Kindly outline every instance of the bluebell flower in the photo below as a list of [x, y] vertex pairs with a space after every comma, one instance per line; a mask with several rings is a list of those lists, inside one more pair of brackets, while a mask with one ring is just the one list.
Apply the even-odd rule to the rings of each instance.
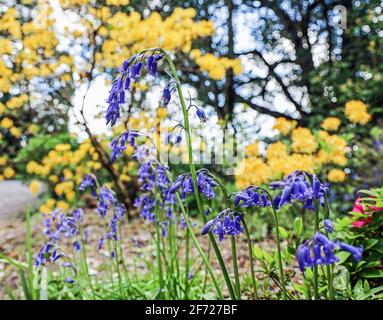
[[345, 243], [339, 242], [339, 247], [340, 245], [341, 250], [346, 251], [352, 254], [354, 260], [359, 261], [362, 259], [363, 250], [363, 246], [362, 245], [359, 247], [355, 247]]
[[50, 257], [51, 262], [54, 263], [65, 255], [61, 254], [63, 253], [60, 253], [56, 248], [54, 251], [53, 249], [52, 255]]
[[166, 142], [167, 144], [171, 144], [173, 136], [172, 133], [169, 133], [166, 138]]
[[282, 189], [282, 193], [278, 202], [278, 208], [280, 208], [287, 204], [297, 201], [303, 203], [303, 208], [313, 211], [315, 210], [314, 200], [318, 200], [321, 205], [324, 206], [325, 199], [325, 195], [328, 189], [325, 185], [320, 182], [316, 175], [306, 173], [302, 171], [295, 171], [290, 174], [282, 181], [278, 181], [270, 183], [270, 187], [276, 189]]
[[137, 146], [136, 145], [136, 139], [139, 135], [139, 132], [134, 130], [133, 130], [128, 129], [119, 136], [112, 140], [110, 144], [111, 150], [111, 160], [112, 162], [116, 160], [122, 153], [122, 152], [126, 150], [126, 145], [128, 144], [133, 147]]
[[101, 237], [98, 242], [98, 248], [97, 246], [99, 252], [100, 251], [101, 251], [104, 241], [104, 237]]
[[325, 219], [324, 222], [324, 228], [326, 232], [331, 233], [334, 231], [334, 226], [330, 219]]
[[134, 202], [134, 206], [140, 209], [140, 216], [144, 219], [149, 221], [150, 222], [155, 222], [156, 220], [156, 216], [154, 211], [155, 207], [155, 202], [154, 198], [150, 195], [145, 193], [146, 194], [142, 194], [136, 198]]
[[168, 85], [163, 89], [161, 101], [162, 101], [162, 105], [165, 109], [167, 107], [170, 102], [171, 98], [171, 91], [172, 91], [169, 85]]
[[97, 209], [98, 214], [102, 217], [105, 217], [109, 208], [114, 206], [115, 205], [117, 201], [115, 196], [112, 190], [106, 186], [103, 186], [100, 191], [99, 200], [98, 204]]
[[65, 278], [64, 281], [65, 282], [69, 284], [74, 284], [75, 283], [74, 279], [70, 278]]
[[59, 209], [57, 209], [52, 213], [44, 218], [43, 223], [43, 233], [47, 238], [47, 243], [43, 246], [35, 257], [34, 264], [37, 267], [45, 265], [48, 260], [53, 263], [54, 263], [64, 256], [58, 244], [65, 239], [71, 241], [75, 250], [79, 247], [80, 243], [76, 239], [80, 233], [79, 230], [79, 225], [82, 220], [83, 213], [81, 209], [76, 209], [73, 211], [71, 216], [67, 216]]
[[203, 171], [199, 171], [198, 173], [197, 171], [197, 179], [196, 183], [199, 190], [207, 199], [212, 199], [214, 198], [216, 194], [215, 195], [214, 187], [217, 187], [218, 185], [214, 180]]
[[159, 61], [163, 58], [163, 54], [159, 54], [155, 55], [153, 54], [149, 56], [147, 60], [147, 67], [149, 74], [153, 75], [151, 76], [156, 76], [157, 74], [157, 67], [158, 61]]
[[306, 267], [312, 267], [315, 265], [328, 265], [333, 264], [339, 261], [334, 252], [338, 249], [352, 253], [353, 256], [356, 261], [361, 261], [363, 251], [363, 247], [355, 247], [348, 244], [330, 240], [327, 236], [319, 232], [317, 232], [312, 239], [306, 241], [298, 247], [296, 254], [300, 270], [303, 272]]
[[77, 222], [81, 222], [83, 218], [84, 214], [83, 210], [80, 208], [73, 210], [72, 215], [73, 219]]
[[256, 207], [254, 206], [263, 207], [268, 207], [272, 205], [272, 203], [268, 196], [261, 188], [252, 186], [240, 191], [233, 194], [231, 195], [234, 195], [234, 200], [233, 202], [234, 206], [249, 207]]
[[93, 175], [89, 174], [88, 174], [84, 176], [80, 185], [79, 188], [80, 191], [84, 191], [88, 188], [90, 188], [91, 192], [94, 197], [97, 197], [97, 190], [95, 178]]
[[180, 145], [182, 141], [182, 133], [178, 133], [175, 137], [175, 145]]
[[202, 123], [206, 123], [208, 120], [207, 116], [206, 115], [206, 114], [202, 108], [198, 108], [197, 106], [196, 110], [196, 114], [198, 118], [199, 118]]
[[73, 264], [69, 262], [64, 262], [60, 265], [62, 265], [62, 267], [67, 268], [73, 268]]
[[141, 69], [143, 64], [141, 61], [137, 63], [133, 65], [132, 65], [130, 73], [130, 75], [129, 75], [131, 79], [136, 80], [141, 77]]
[[[202, 194], [208, 199], [213, 199], [216, 195], [214, 189], [218, 184], [214, 180], [207, 172], [205, 169], [197, 170], [197, 179], [196, 183], [199, 191]], [[179, 176], [169, 189], [169, 193], [176, 193], [181, 187], [181, 191], [183, 195], [189, 194], [194, 192], [194, 186], [193, 188], [192, 178], [190, 173], [186, 174], [183, 174]]]
[[202, 235], [212, 232], [218, 236], [219, 241], [222, 241], [226, 235], [237, 235], [243, 232], [243, 229], [241, 223], [241, 215], [230, 209], [226, 209], [218, 214], [216, 218], [209, 220], [204, 226], [201, 232]]
[[117, 79], [117, 80], [113, 82], [112, 87], [109, 93], [109, 95], [106, 101], [108, 103], [108, 107], [106, 111], [105, 117], [107, 121], [106, 124], [110, 124], [109, 123], [113, 126], [120, 117], [120, 104], [125, 103], [125, 99], [124, 84], [123, 76], [122, 76]]
[[78, 241], [74, 241], [76, 242], [73, 242], [73, 246], [75, 251], [80, 251], [81, 247], [80, 243]]
[[135, 152], [133, 153], [132, 158], [136, 159], [139, 163], [155, 162], [156, 160], [156, 151], [154, 147], [143, 144], [136, 148]]

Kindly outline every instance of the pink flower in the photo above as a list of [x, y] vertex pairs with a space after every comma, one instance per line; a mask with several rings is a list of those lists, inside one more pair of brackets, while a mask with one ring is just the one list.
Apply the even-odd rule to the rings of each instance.
[[378, 207], [369, 205], [366, 205], [366, 209], [361, 203], [361, 199], [362, 198], [358, 197], [355, 202], [352, 212], [363, 213], [361, 214], [369, 215], [366, 217], [354, 222], [352, 222], [352, 225], [357, 228], [360, 228], [369, 223], [372, 221], [372, 213], [375, 212], [382, 211], [383, 209], [383, 208]]

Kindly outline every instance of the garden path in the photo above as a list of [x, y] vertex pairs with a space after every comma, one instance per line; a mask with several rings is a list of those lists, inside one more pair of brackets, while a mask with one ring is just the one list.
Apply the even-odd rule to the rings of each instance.
[[7, 180], [5, 181], [0, 181], [0, 220], [8, 220], [16, 217], [23, 213], [28, 207], [35, 206], [37, 202], [37, 195], [35, 196], [32, 195], [27, 186], [20, 181], [14, 180]]

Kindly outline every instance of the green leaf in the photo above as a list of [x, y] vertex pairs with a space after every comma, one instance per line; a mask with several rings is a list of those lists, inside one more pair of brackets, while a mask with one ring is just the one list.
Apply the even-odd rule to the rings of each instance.
[[293, 228], [296, 236], [300, 236], [302, 234], [303, 228], [303, 222], [301, 217], [296, 217], [294, 220], [293, 224]]
[[342, 264], [345, 260], [346, 262], [347, 258], [352, 254], [350, 253], [345, 251], [341, 251], [337, 253], [336, 256], [337, 256], [339, 260], [339, 264]]
[[353, 289], [353, 292], [356, 298], [360, 297], [358, 296], [362, 296], [366, 293], [365, 292], [363, 285], [363, 282], [360, 278], [355, 285]]
[[345, 267], [341, 266], [336, 266], [338, 267], [334, 268], [334, 272], [337, 272], [336, 276], [335, 276], [333, 281], [334, 287], [336, 290], [345, 291], [348, 289], [350, 281], [350, 276], [348, 271]]
[[377, 269], [368, 269], [360, 273], [360, 276], [364, 278], [383, 278], [383, 270]]
[[257, 246], [254, 246], [253, 249], [253, 253], [256, 259], [257, 258], [259, 260], [263, 258], [263, 253], [261, 249]]
[[364, 250], [367, 250], [371, 248], [376, 245], [379, 241], [376, 239], [369, 239], [363, 242]]
[[287, 239], [288, 237], [288, 232], [283, 227], [279, 227], [278, 229], [280, 234], [283, 239]]

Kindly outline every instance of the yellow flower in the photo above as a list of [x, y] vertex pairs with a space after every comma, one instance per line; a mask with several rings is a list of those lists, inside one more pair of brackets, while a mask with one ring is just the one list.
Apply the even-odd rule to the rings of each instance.
[[39, 211], [42, 213], [48, 214], [51, 210], [51, 208], [44, 204], [40, 206]]
[[21, 133], [20, 129], [19, 129], [15, 127], [11, 127], [10, 130], [10, 132], [14, 137], [19, 138], [20, 138], [21, 134]]
[[167, 110], [164, 108], [161, 107], [157, 109], [157, 117], [160, 119], [162, 119], [166, 117], [167, 115]]
[[69, 144], [58, 144], [55, 146], [55, 150], [59, 152], [69, 151], [71, 149], [71, 145]]
[[66, 199], [70, 202], [74, 200], [75, 198], [75, 192], [71, 190], [71, 191], [66, 192], [65, 195]]
[[371, 115], [368, 113], [367, 106], [366, 104], [359, 100], [352, 100], [348, 102], [347, 102], [345, 106], [345, 111], [344, 111], [346, 116], [351, 122], [355, 123], [364, 124], [368, 123], [371, 119]]
[[327, 177], [330, 182], [332, 182], [337, 183], [342, 182], [345, 180], [346, 176], [344, 171], [340, 169], [331, 169], [328, 173]]
[[281, 134], [285, 135], [289, 134], [290, 131], [296, 127], [297, 123], [295, 120], [291, 121], [283, 117], [280, 117], [275, 120], [275, 125], [274, 123], [273, 129], [278, 130]]
[[37, 195], [40, 190], [40, 183], [36, 180], [34, 180], [30, 183], [29, 188], [29, 189], [33, 196]]
[[58, 207], [56, 208], [62, 209], [64, 211], [68, 210], [70, 206], [69, 205], [69, 204], [64, 201], [58, 201], [56, 206]]
[[287, 146], [283, 143], [279, 141], [269, 145], [266, 152], [266, 158], [269, 160], [275, 158], [279, 158], [286, 157], [287, 155]]
[[341, 123], [340, 119], [335, 117], [328, 117], [324, 119], [321, 125], [321, 127], [325, 130], [330, 131], [334, 131], [338, 130], [339, 127]]
[[3, 174], [6, 179], [10, 179], [14, 177], [15, 173], [14, 169], [10, 167], [6, 167], [4, 170]]
[[247, 146], [246, 145], [245, 153], [246, 157], [257, 157], [259, 154], [259, 144], [260, 143], [256, 142]]
[[0, 166], [4, 166], [5, 165], [7, 161], [7, 157], [6, 156], [2, 156], [1, 158], [0, 156]]
[[48, 178], [50, 182], [55, 183], [56, 183], [60, 180], [59, 179], [56, 175], [50, 175]]
[[12, 119], [6, 117], [0, 122], [0, 126], [6, 129], [8, 129], [12, 127], [14, 122], [13, 121]]
[[312, 153], [317, 150], [318, 144], [309, 129], [301, 127], [298, 128], [293, 130], [291, 135], [292, 141], [292, 148], [294, 152], [305, 153]]
[[270, 180], [272, 173], [270, 167], [259, 158], [245, 158], [241, 163], [239, 167], [236, 170], [235, 175], [236, 184], [237, 188], [243, 188], [251, 184], [258, 185], [266, 183]]

